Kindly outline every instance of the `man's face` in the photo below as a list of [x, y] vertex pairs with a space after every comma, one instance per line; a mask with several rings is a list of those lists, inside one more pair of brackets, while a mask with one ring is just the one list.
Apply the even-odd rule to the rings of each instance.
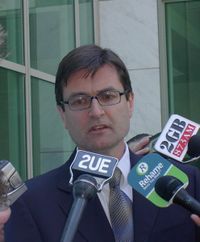
[[[115, 105], [109, 106], [101, 106], [96, 99], [92, 99], [91, 107], [81, 111], [71, 111], [66, 103], [64, 112], [60, 106], [58, 108], [65, 127], [69, 132], [73, 140], [77, 145], [81, 149], [95, 152], [107, 155], [111, 155], [120, 158], [124, 151], [124, 138], [128, 132], [130, 124], [130, 118], [132, 114], [133, 106], [133, 97], [131, 94], [127, 102], [126, 95], [121, 95], [121, 102]], [[86, 71], [82, 70], [72, 74], [67, 84], [63, 89], [63, 99], [66, 100], [73, 95], [80, 94], [84, 94], [92, 96], [95, 96], [104, 90], [110, 89], [125, 92], [120, 81], [116, 70], [111, 66], [105, 65], [96, 72], [94, 76], [90, 75], [86, 77], [84, 75]]]

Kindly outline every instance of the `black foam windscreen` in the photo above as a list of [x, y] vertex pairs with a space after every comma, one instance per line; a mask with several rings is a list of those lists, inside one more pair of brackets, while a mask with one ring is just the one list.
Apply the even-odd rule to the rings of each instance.
[[174, 195], [183, 185], [183, 183], [179, 180], [176, 178], [172, 176], [161, 176], [157, 181], [155, 185], [155, 191], [163, 198], [167, 201], [169, 201]]
[[200, 156], [200, 135], [196, 134], [198, 135], [193, 135], [190, 139], [188, 143], [188, 147], [187, 154], [192, 158]]

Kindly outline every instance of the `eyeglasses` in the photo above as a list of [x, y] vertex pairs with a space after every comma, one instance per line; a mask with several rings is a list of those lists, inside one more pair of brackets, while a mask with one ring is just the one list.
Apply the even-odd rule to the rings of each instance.
[[69, 97], [70, 98], [66, 101], [62, 101], [59, 103], [64, 104], [68, 104], [70, 110], [75, 111], [79, 111], [87, 109], [91, 107], [91, 104], [93, 99], [97, 99], [98, 103], [102, 106], [110, 106], [115, 105], [121, 102], [121, 96], [127, 93], [128, 93], [129, 90], [124, 90], [126, 91], [122, 92], [115, 90], [106, 90], [99, 93], [99, 94], [95, 96], [91, 96], [84, 94], [80, 94]]

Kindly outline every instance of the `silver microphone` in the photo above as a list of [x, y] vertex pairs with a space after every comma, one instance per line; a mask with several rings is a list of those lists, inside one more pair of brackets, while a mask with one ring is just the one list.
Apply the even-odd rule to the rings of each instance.
[[27, 189], [26, 185], [24, 183], [21, 179], [18, 173], [14, 167], [9, 161], [5, 160], [0, 160], [0, 210], [3, 210], [7, 207], [13, 204]]

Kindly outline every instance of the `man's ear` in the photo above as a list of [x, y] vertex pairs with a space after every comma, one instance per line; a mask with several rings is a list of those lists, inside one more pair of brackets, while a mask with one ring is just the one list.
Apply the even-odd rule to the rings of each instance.
[[129, 103], [129, 115], [131, 119], [133, 113], [134, 107], [134, 95], [135, 94], [131, 93], [130, 92], [128, 101]]
[[57, 105], [57, 109], [60, 115], [60, 116], [65, 128], [67, 129], [66, 118], [65, 110], [63, 109], [64, 108], [59, 105]]

